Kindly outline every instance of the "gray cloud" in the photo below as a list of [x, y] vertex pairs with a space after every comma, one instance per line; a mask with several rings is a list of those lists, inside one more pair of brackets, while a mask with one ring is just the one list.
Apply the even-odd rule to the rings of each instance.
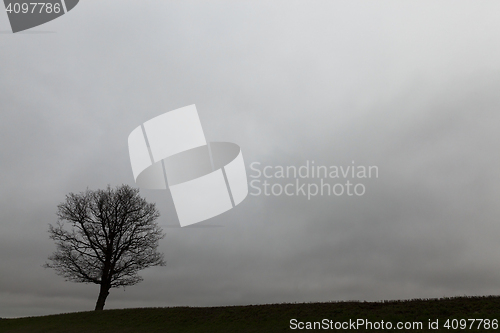
[[[203, 224], [225, 227], [179, 228], [173, 204], [167, 192], [140, 190], [144, 196], [158, 204], [166, 237], [159, 246], [166, 256], [167, 266], [143, 271], [144, 282], [134, 287], [112, 290], [106, 308], [185, 305], [196, 306], [358, 299], [365, 300], [495, 294], [499, 274], [495, 268], [498, 264], [499, 168], [498, 141], [500, 70], [500, 49], [495, 41], [500, 27], [497, 3], [443, 2], [271, 2], [151, 2], [144, 5], [129, 1], [117, 4], [103, 1], [81, 3], [67, 15], [34, 30], [56, 31], [50, 34], [0, 35], [0, 273], [0, 317], [36, 315], [92, 309], [97, 295], [97, 286], [69, 283], [41, 266], [54, 248], [46, 232], [48, 223], [54, 223], [56, 207], [67, 193], [126, 183], [134, 186], [128, 155], [127, 136], [139, 124], [166, 111], [196, 103], [208, 140], [234, 142], [241, 146], [247, 167], [256, 160], [264, 165], [302, 165], [308, 160], [325, 165], [378, 165], [380, 178], [366, 180], [366, 194], [361, 197], [249, 197], [238, 207]], [[7, 15], [0, 15], [0, 31], [9, 30]]]

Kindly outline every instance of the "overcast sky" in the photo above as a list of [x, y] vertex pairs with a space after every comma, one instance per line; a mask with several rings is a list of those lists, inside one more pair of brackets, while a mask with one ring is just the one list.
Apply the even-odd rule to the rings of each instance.
[[[167, 266], [143, 270], [144, 281], [136, 286], [111, 290], [105, 308], [238, 305], [263, 303], [398, 299], [497, 294], [500, 287], [500, 173], [500, 111], [500, 2], [496, 1], [127, 1], [82, 1], [69, 14], [23, 33], [12, 34], [5, 11], [0, 13], [0, 318], [93, 310], [99, 286], [70, 283], [42, 266], [55, 247], [48, 234], [48, 224], [56, 222], [56, 208], [68, 193], [124, 184], [135, 186], [128, 154], [127, 137], [140, 123], [171, 110], [196, 103], [207, 140], [235, 142], [241, 147], [248, 175], [255, 175], [249, 164], [300, 166], [313, 159], [317, 165], [376, 165], [380, 177], [363, 180], [367, 192], [362, 196], [318, 196], [308, 200], [303, 196], [248, 196], [238, 207], [191, 228], [180, 228], [172, 199], [167, 191], [141, 190], [141, 194], [156, 204], [162, 215], [158, 221], [166, 233], [158, 249], [165, 254]], [[271, 180], [283, 184], [293, 180]]]

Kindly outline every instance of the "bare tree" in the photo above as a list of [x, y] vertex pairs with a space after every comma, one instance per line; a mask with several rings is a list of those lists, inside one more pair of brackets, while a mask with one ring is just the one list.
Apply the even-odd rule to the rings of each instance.
[[100, 284], [100, 291], [94, 310], [102, 310], [110, 289], [115, 287], [135, 285], [143, 279], [137, 274], [140, 270], [153, 266], [165, 266], [163, 254], [157, 252], [158, 243], [164, 236], [161, 229], [155, 221], [159, 217], [159, 213], [154, 204], [148, 202], [139, 195], [139, 190], [126, 185], [119, 186], [113, 189], [108, 185], [107, 189], [94, 191], [88, 190], [77, 194], [71, 193], [66, 196], [66, 201], [58, 205], [58, 221], [55, 226], [49, 225], [50, 238], [56, 242], [57, 250], [48, 258], [50, 262], [46, 263], [45, 267], [52, 268], [67, 280], [75, 282]]

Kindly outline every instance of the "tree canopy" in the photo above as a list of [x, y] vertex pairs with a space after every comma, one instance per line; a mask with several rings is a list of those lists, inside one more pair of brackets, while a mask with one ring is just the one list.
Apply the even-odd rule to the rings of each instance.
[[45, 266], [53, 269], [67, 280], [75, 282], [99, 284], [101, 287], [95, 310], [102, 310], [110, 288], [135, 285], [143, 279], [137, 274], [140, 270], [153, 266], [165, 266], [164, 255], [156, 251], [160, 241], [165, 236], [156, 221], [160, 215], [154, 203], [149, 203], [139, 195], [139, 190], [126, 185], [119, 186], [113, 189], [109, 186], [104, 190], [87, 190], [78, 194], [71, 193], [66, 196], [66, 200], [58, 206], [57, 213], [58, 219], [56, 226], [49, 225], [50, 238], [55, 241], [57, 249], [49, 258], [49, 262]]

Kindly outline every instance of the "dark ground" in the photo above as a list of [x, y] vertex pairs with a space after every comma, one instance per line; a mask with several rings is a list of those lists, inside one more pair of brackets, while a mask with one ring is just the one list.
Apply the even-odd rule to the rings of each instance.
[[[494, 323], [500, 319], [500, 296], [489, 296], [487, 297], [463, 297], [439, 299], [373, 302], [348, 302], [281, 304], [198, 308], [193, 307], [151, 308], [95, 311], [35, 317], [0, 320], [0, 332], [41, 332], [45, 333], [60, 332], [103, 332], [223, 332], [258, 332], [311, 331], [313, 329], [290, 329], [290, 320], [295, 318], [299, 322], [321, 322], [325, 319], [334, 326], [336, 321], [340, 325], [361, 319], [372, 322], [372, 325], [391, 322], [393, 327], [392, 331], [397, 331], [396, 326], [398, 322], [421, 322], [423, 329], [401, 329], [400, 332], [423, 332], [427, 331], [440, 332], [491, 332], [500, 330]], [[341, 331], [367, 332], [382, 332], [390, 330], [376, 329], [367, 330], [363, 325], [354, 330], [352, 326]], [[428, 330], [429, 321], [434, 322], [438, 321], [439, 329]], [[486, 330], [485, 320], [478, 329], [480, 321], [471, 319], [489, 319], [490, 328]], [[471, 320], [466, 321], [467, 329], [460, 329], [460, 319]], [[317, 331], [337, 331], [334, 329], [324, 328]], [[443, 326], [449, 318], [450, 329]]]

